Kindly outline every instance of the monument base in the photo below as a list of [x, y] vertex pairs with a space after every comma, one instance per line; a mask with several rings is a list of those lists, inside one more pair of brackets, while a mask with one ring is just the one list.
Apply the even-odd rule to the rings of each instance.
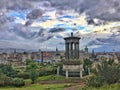
[[80, 78], [82, 78], [83, 65], [80, 61], [76, 61], [72, 60], [74, 61], [65, 61], [63, 64], [63, 69], [65, 72], [66, 78], [70, 77], [69, 76], [69, 72], [80, 72], [79, 76], [80, 74]]

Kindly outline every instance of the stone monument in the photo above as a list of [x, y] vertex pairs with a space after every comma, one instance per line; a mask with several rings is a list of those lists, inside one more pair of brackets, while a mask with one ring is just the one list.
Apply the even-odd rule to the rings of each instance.
[[79, 57], [79, 43], [80, 37], [77, 37], [73, 35], [73, 34], [72, 32], [70, 37], [66, 37], [64, 38], [65, 42], [65, 57], [66, 59], [63, 64], [63, 69], [65, 72], [66, 78], [70, 77], [69, 76], [69, 72], [74, 72], [72, 73], [76, 72], [80, 72], [79, 76], [80, 74], [80, 78], [82, 78], [82, 75], [83, 65], [80, 60]]

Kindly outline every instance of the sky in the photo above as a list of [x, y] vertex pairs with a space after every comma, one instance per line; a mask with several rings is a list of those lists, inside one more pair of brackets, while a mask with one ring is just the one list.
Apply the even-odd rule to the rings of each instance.
[[29, 49], [34, 49], [32, 50], [44, 49], [55, 50], [56, 47], [61, 50], [64, 50], [64, 42], [63, 38], [69, 36], [72, 31], [76, 37], [77, 36], [81, 37], [80, 44], [80, 49], [85, 49], [83, 48], [87, 45], [90, 50], [95, 49], [98, 51], [111, 51], [114, 49], [119, 50], [120, 48], [119, 43], [120, 45], [120, 29], [119, 31], [120, 25], [120, 1], [118, 0], [0, 0], [0, 48], [8, 48]]

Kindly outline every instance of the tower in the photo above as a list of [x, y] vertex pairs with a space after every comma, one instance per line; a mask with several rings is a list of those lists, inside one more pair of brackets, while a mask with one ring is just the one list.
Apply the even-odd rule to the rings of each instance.
[[85, 48], [85, 53], [88, 53], [88, 49], [87, 44]]
[[96, 57], [95, 56], [94, 49], [92, 49], [92, 58]]
[[17, 51], [17, 49], [14, 49], [14, 55]]
[[115, 48], [113, 51], [113, 58], [115, 63], [118, 64], [119, 62], [117, 54], [115, 51]]
[[56, 52], [58, 52], [58, 48], [56, 46]]
[[70, 60], [79, 59], [79, 43], [80, 37], [76, 37], [72, 35], [74, 34], [72, 32], [70, 37], [68, 37], [64, 38], [65, 42], [65, 52], [66, 60]]

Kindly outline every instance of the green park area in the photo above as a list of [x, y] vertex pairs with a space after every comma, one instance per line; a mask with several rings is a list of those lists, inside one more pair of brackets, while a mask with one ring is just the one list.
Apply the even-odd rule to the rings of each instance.
[[[1, 87], [0, 90], [64, 90], [65, 88], [69, 88], [69, 86], [66, 85], [68, 84], [48, 84], [50, 85], [46, 84], [45, 85], [37, 84], [32, 84], [34, 85], [19, 87], [20, 88], [16, 87]], [[93, 87], [81, 86], [79, 86], [79, 88], [75, 90], [119, 90], [120, 88], [120, 84], [114, 84], [112, 85], [105, 85], [101, 87], [97, 88]], [[71, 86], [70, 87], [71, 87], [75, 85], [75, 84]]]
[[89, 86], [79, 87], [81, 88], [77, 90], [120, 90], [120, 84], [116, 83], [118, 84], [106, 85], [105, 85], [101, 87], [95, 88], [97, 87], [87, 87]]
[[79, 77], [70, 77], [67, 79], [62, 75], [56, 75], [56, 72], [57, 66], [61, 66], [61, 63], [59, 63], [55, 65], [49, 64], [51, 63], [46, 64], [42, 64], [31, 61], [33, 60], [28, 60], [25, 68], [17, 68], [13, 67], [10, 65], [0, 65], [0, 90], [120, 90], [120, 64], [115, 64], [112, 60], [108, 61], [103, 60], [100, 65], [98, 63], [97, 67], [96, 65], [97, 69], [92, 67], [92, 63], [90, 60], [86, 59], [85, 58], [83, 65], [84, 69], [89, 71], [88, 75], [84, 76], [81, 80]]
[[0, 88], [0, 90], [62, 90], [66, 87], [65, 84], [57, 84], [47, 85], [33, 84], [33, 85], [21, 87], [20, 88], [12, 87], [8, 87]]

